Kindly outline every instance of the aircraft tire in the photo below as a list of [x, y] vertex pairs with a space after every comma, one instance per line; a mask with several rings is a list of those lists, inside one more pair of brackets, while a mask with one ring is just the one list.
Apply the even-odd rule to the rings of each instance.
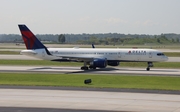
[[82, 69], [80, 70], [88, 70], [88, 67], [84, 66], [80, 68]]
[[148, 67], [145, 69], [148, 71], [151, 69]]

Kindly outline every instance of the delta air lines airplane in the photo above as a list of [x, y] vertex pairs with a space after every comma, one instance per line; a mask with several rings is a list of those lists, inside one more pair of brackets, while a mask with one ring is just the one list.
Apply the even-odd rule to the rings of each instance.
[[21, 54], [26, 55], [45, 60], [56, 61], [60, 62], [69, 61], [82, 62], [85, 64], [80, 68], [83, 70], [93, 69], [100, 68], [105, 68], [108, 66], [106, 65], [113, 66], [119, 66], [120, 62], [147, 62], [147, 66], [146, 70], [149, 71], [151, 66], [152, 68], [153, 66], [153, 62], [157, 62], [166, 61], [168, 60], [168, 57], [166, 56], [161, 52], [157, 50], [149, 49], [102, 49], [94, 48], [96, 49], [88, 48], [48, 48], [41, 43], [32, 32], [28, 29], [26, 25], [20, 24], [22, 25], [18, 25], [23, 39], [26, 46], [27, 50], [23, 50], [22, 49]]

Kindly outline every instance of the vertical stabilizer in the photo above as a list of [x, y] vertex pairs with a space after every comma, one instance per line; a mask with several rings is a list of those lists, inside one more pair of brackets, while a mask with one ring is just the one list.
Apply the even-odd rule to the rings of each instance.
[[22, 39], [23, 39], [27, 49], [37, 49], [46, 48], [37, 38], [28, 28], [26, 25], [18, 25], [21, 33], [22, 35]]

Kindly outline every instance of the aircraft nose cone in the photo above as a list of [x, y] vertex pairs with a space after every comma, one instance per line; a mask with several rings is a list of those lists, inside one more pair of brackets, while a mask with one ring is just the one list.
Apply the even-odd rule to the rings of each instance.
[[168, 57], [166, 55], [164, 58], [164, 61], [167, 61], [168, 59]]

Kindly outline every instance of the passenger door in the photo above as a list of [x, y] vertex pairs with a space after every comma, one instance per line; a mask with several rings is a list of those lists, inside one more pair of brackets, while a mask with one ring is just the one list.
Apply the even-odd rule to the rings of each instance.
[[118, 58], [121, 58], [121, 54], [122, 53], [118, 52]]
[[149, 52], [149, 58], [152, 58], [152, 52]]

